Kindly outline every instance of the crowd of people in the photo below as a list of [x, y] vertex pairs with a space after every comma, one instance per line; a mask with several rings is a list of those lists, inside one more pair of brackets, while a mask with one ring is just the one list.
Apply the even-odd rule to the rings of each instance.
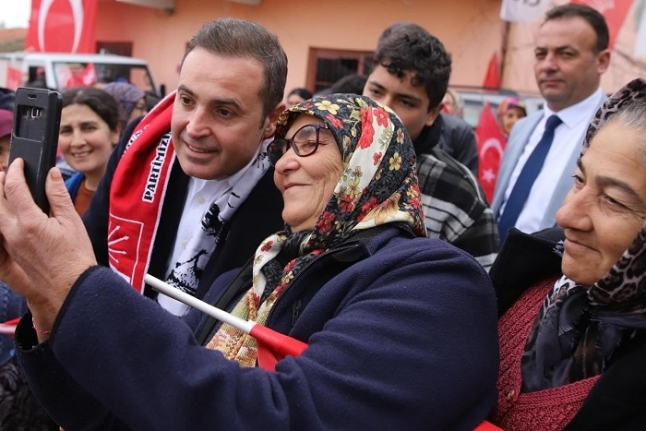
[[[646, 428], [645, 382], [639, 370], [646, 356], [646, 264], [646, 173], [640, 168], [646, 156], [646, 79], [636, 78], [608, 98], [600, 89], [600, 79], [611, 59], [604, 17], [587, 5], [569, 4], [550, 9], [537, 33], [534, 70], [545, 108], [529, 115], [522, 100], [509, 96], [497, 108], [500, 129], [508, 140], [491, 208], [477, 180], [478, 162], [475, 134], [461, 118], [461, 96], [448, 88], [452, 61], [441, 41], [419, 25], [402, 21], [386, 28], [375, 43], [374, 66], [367, 76], [351, 75], [317, 95], [298, 87], [285, 94], [288, 59], [277, 38], [258, 23], [229, 17], [208, 22], [193, 37], [181, 62], [178, 87], [148, 111], [144, 93], [121, 83], [98, 88], [75, 88], [64, 92], [59, 139], [61, 156], [73, 174], [53, 168], [45, 186], [52, 212], [45, 214], [31, 200], [20, 159], [6, 166], [12, 118], [11, 101], [0, 108], [0, 319], [20, 318], [13, 340], [0, 334], [0, 428], [5, 429], [328, 429], [420, 429], [473, 430], [484, 426], [509, 430], [636, 430]], [[222, 322], [147, 283], [152, 275], [178, 290], [302, 347], [287, 354], [253, 330]]]

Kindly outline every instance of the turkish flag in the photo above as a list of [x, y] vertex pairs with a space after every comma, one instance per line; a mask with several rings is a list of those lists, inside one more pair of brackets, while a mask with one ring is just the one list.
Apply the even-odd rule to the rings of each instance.
[[478, 179], [484, 190], [488, 202], [492, 202], [495, 187], [499, 168], [503, 153], [506, 146], [506, 140], [501, 131], [497, 122], [490, 104], [487, 101], [480, 116], [478, 124], [475, 129], [477, 144], [479, 164], [478, 173]]
[[595, 9], [604, 16], [609, 30], [609, 49], [612, 49], [617, 38], [619, 32], [633, 3], [633, 0], [616, 0], [612, 1], [586, 0], [574, 0], [570, 3], [577, 4], [581, 4], [586, 5]]
[[96, 49], [96, 26], [97, 0], [32, 0], [32, 6], [26, 42], [26, 51], [43, 52], [84, 53], [94, 53]]
[[11, 90], [16, 91], [18, 87], [22, 86], [23, 80], [22, 71], [18, 68], [13, 67], [9, 66], [7, 69], [6, 88]]
[[494, 52], [489, 62], [483, 85], [484, 89], [485, 88], [495, 89], [500, 88], [500, 75], [498, 63], [497, 54]]

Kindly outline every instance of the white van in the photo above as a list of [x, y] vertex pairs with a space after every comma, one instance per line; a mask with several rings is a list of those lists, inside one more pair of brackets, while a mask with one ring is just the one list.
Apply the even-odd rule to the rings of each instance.
[[488, 102], [496, 115], [498, 107], [503, 100], [508, 97], [513, 96], [517, 97], [525, 103], [528, 116], [529, 115], [543, 108], [544, 100], [537, 94], [520, 94], [514, 91], [503, 89], [499, 90], [485, 89], [480, 87], [462, 86], [449, 86], [449, 88], [458, 93], [461, 98], [464, 105], [463, 119], [470, 125], [475, 128], [478, 123], [480, 116], [486, 102]]
[[63, 91], [74, 86], [84, 85], [89, 86], [98, 83], [107, 83], [116, 81], [130, 82], [142, 90], [156, 95], [160, 95], [146, 61], [141, 59], [109, 54], [84, 54], [16, 52], [14, 53], [0, 53], [0, 86], [15, 89], [18, 70], [21, 75], [18, 85], [39, 86]]

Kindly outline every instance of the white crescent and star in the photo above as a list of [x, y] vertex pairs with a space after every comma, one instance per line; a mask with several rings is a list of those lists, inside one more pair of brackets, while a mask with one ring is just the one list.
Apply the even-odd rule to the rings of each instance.
[[[497, 152], [500, 159], [502, 159], [503, 153], [503, 149], [500, 140], [494, 138], [490, 138], [485, 141], [480, 149], [479, 153], [479, 157], [482, 161], [486, 154], [489, 150], [493, 150]], [[487, 182], [492, 182], [496, 180], [496, 175], [492, 169], [486, 169], [482, 174], [482, 181]]]
[[[66, 0], [70, 2], [74, 23], [74, 38], [71, 52], [74, 53], [77, 51], [81, 38], [83, 30], [84, 13], [83, 0]], [[43, 0], [39, 9], [38, 24], [38, 38], [39, 46], [41, 51], [46, 51], [45, 46], [45, 27], [50, 8], [55, 0]]]

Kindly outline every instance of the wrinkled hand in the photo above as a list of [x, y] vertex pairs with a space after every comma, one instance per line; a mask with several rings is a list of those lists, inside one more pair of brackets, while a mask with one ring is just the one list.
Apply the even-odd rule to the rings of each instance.
[[50, 218], [34, 203], [25, 180], [23, 159], [16, 159], [9, 168], [7, 173], [0, 173], [0, 232], [2, 239], [0, 250], [0, 278], [4, 281], [15, 291], [26, 299], [39, 328], [50, 329], [72, 285], [85, 270], [96, 263], [92, 247], [84, 226], [73, 205], [60, 172], [56, 167], [50, 170], [46, 182], [46, 192], [51, 208]]

